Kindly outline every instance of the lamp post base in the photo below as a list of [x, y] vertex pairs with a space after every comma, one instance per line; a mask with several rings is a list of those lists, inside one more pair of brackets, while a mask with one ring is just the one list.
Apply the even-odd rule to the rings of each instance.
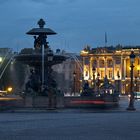
[[135, 111], [136, 110], [133, 106], [129, 106], [126, 110], [131, 111]]
[[136, 110], [134, 106], [134, 102], [135, 100], [133, 94], [131, 94], [129, 105], [127, 109], [125, 110], [131, 111], [135, 111]]

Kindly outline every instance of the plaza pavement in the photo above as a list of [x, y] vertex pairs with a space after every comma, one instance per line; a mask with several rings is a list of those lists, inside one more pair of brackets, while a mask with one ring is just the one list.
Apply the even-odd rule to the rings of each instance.
[[128, 101], [126, 97], [121, 99], [119, 108], [103, 110], [91, 109], [74, 109], [52, 110], [40, 110], [42, 111], [36, 110], [32, 111], [26, 110], [18, 111], [18, 110], [12, 113], [10, 112], [6, 112], [0, 113], [0, 140], [140, 140], [140, 101], [135, 102], [136, 111], [125, 111], [128, 105]]

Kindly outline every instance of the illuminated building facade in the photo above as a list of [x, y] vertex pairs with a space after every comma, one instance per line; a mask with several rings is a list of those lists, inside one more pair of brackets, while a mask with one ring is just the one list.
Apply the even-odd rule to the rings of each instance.
[[134, 91], [136, 92], [140, 92], [140, 46], [132, 46], [124, 47], [120, 45], [119, 45], [115, 47], [111, 46], [112, 47], [102, 47], [89, 49], [91, 48], [88, 46], [83, 50], [81, 52], [83, 67], [83, 77], [84, 81], [88, 81], [91, 87], [94, 85], [94, 79], [98, 78], [96, 77], [98, 76], [102, 81], [106, 75], [107, 77], [112, 84], [115, 85], [117, 91], [118, 91], [122, 94], [129, 94], [130, 92], [130, 54], [133, 49], [135, 55], [136, 55], [134, 66]]

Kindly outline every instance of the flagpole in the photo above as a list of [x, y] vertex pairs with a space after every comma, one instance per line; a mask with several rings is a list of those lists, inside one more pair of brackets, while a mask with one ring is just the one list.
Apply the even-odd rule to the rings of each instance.
[[105, 47], [107, 47], [107, 33], [105, 31]]

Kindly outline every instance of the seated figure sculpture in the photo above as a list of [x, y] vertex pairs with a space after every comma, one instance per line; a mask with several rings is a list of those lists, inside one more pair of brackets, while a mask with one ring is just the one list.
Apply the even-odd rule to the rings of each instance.
[[37, 49], [41, 49], [41, 46], [44, 45], [45, 49], [49, 48], [48, 43], [46, 40], [47, 38], [47, 36], [42, 36], [40, 35], [37, 37], [38, 36], [34, 36], [34, 48]]
[[104, 79], [104, 86], [108, 86], [109, 85], [109, 81], [107, 77], [107, 74]]
[[39, 92], [40, 88], [40, 80], [38, 75], [36, 71], [35, 73], [33, 69], [31, 69], [30, 72], [31, 74], [28, 81], [25, 86], [27, 92], [32, 92], [30, 91], [35, 92]]
[[81, 96], [92, 96], [92, 90], [89, 86], [89, 85], [88, 81], [86, 81], [83, 87], [83, 93], [82, 91]]

